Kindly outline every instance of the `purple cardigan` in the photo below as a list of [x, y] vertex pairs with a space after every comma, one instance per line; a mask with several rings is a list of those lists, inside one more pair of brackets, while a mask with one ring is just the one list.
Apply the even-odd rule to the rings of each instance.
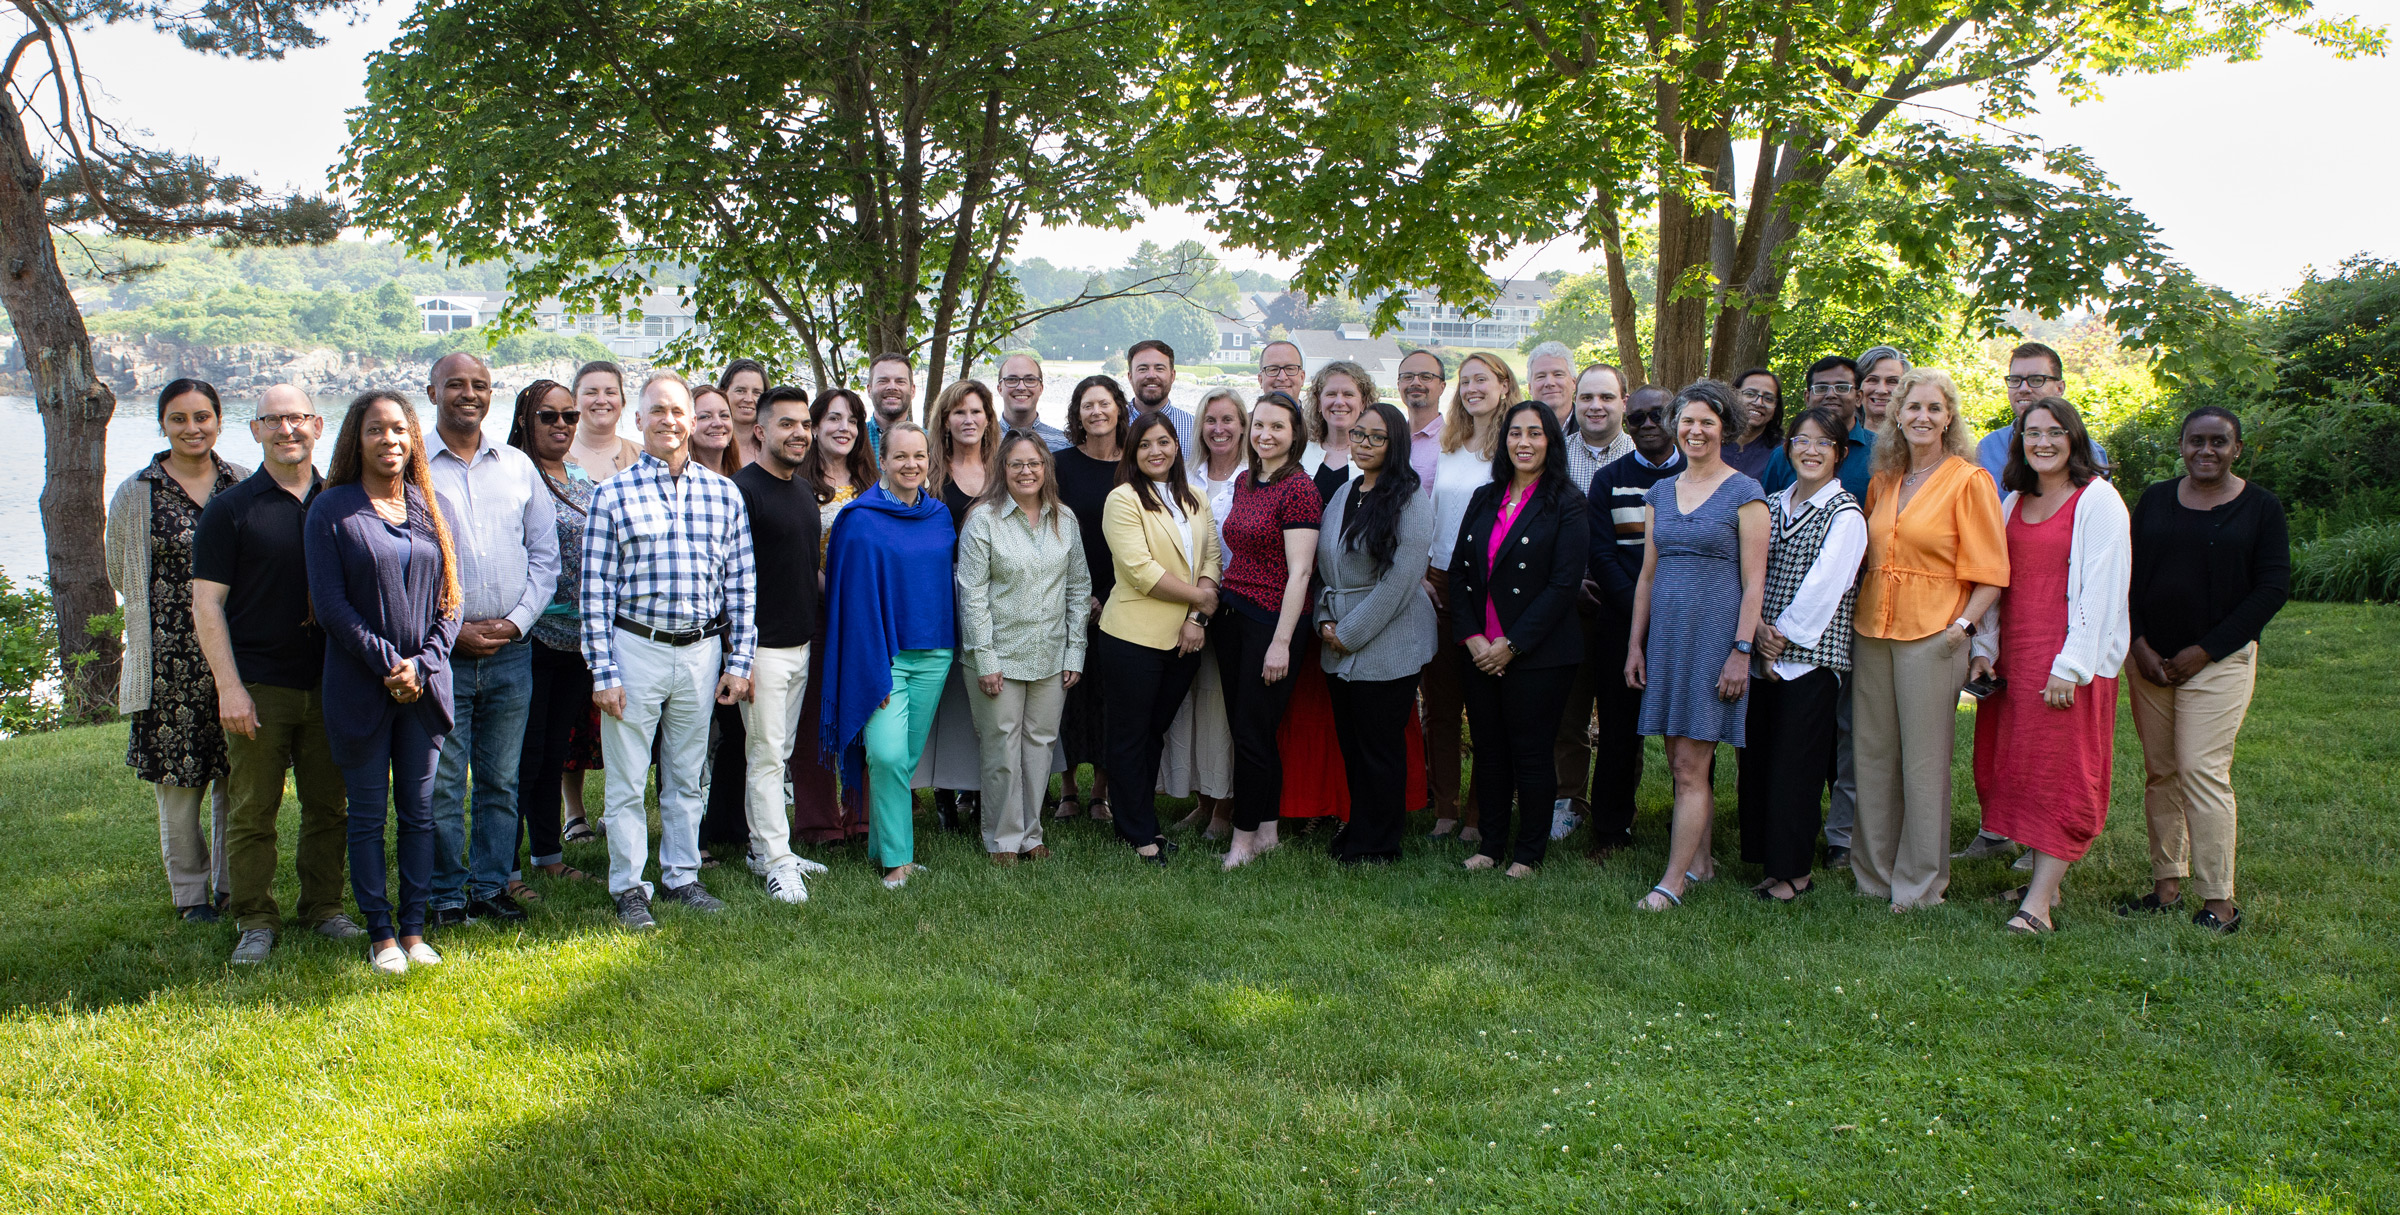
[[[422, 493], [412, 486], [407, 491], [410, 556], [405, 579], [391, 548], [379, 534], [385, 525], [358, 483], [324, 488], [309, 509], [305, 533], [307, 576], [314, 615], [327, 635], [321, 698], [332, 758], [346, 766], [378, 759], [374, 744], [396, 712], [417, 711], [437, 744], [453, 723], [449, 655], [463, 621], [437, 613], [442, 584], [442, 557]], [[382, 683], [387, 672], [403, 657], [417, 660], [426, 692], [410, 705], [399, 705]], [[436, 496], [444, 513], [455, 518], [455, 508]]]

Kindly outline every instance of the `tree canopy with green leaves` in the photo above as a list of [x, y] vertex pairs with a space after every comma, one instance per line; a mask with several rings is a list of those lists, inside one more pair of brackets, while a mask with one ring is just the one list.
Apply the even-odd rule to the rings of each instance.
[[636, 0], [594, 8], [528, 0], [490, 0], [470, 5], [421, 3], [392, 48], [374, 58], [343, 171], [368, 222], [424, 252], [471, 262], [512, 258], [510, 323], [545, 295], [600, 312], [622, 310], [657, 282], [659, 266], [689, 267], [688, 295], [704, 328], [678, 341], [666, 359], [754, 355], [805, 368], [817, 384], [838, 383], [876, 352], [919, 353], [929, 401], [954, 358], [963, 368], [1033, 320], [1098, 298], [1171, 292], [1164, 277], [1040, 306], [1028, 305], [1006, 269], [1007, 256], [1030, 227], [1071, 223], [1106, 227], [1130, 224], [1140, 97], [1156, 63], [1146, 6], [1129, 0], [1060, 7], [1024, 0]]
[[[1969, 322], [1991, 329], [2013, 308], [2047, 315], [2095, 305], [2130, 339], [2162, 353], [2164, 375], [2215, 373], [2246, 364], [2248, 348], [2225, 322], [2234, 300], [2197, 282], [2159, 243], [2152, 226], [2078, 149], [2042, 147], [1998, 125], [2029, 111], [2044, 72], [2070, 97], [2092, 96], [2109, 76], [2171, 70], [2204, 57], [2250, 58], [2270, 34], [2290, 30], [2346, 55], [2381, 52], [2384, 33], [2346, 18], [2318, 18], [2307, 0], [1642, 0], [1616, 6], [1566, 0], [1428, 6], [1403, 0], [1160, 0], [1174, 21], [1174, 67], [1157, 94], [1168, 137], [1154, 147], [1152, 187], [1161, 198], [1215, 198], [1214, 227], [1233, 244], [1299, 261], [1294, 289], [1382, 297], [1381, 322], [1397, 317], [1399, 288], [1430, 286], [1455, 304], [1490, 296], [1485, 266], [1516, 246], [1578, 234], [1605, 257], [1621, 359], [1668, 383], [1764, 362], [1778, 318], [1790, 307], [1791, 248], [1804, 230], [1863, 233], [1919, 274], [1964, 281]], [[1621, 244], [1629, 216], [1653, 213], [1658, 249], [1651, 346], [1643, 350]], [[1230, 184], [1180, 167], [1201, 151], [1237, 157], [1245, 172]], [[1826, 184], [1849, 168], [1870, 187], [1843, 195]], [[1756, 147], [1747, 171], [1736, 160], [1740, 145]]]

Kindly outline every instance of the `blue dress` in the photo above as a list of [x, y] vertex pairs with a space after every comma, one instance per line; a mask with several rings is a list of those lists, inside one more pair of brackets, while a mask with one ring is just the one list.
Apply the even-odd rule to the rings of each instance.
[[1763, 501], [1766, 495], [1757, 481], [1737, 470], [1719, 484], [1708, 499], [1689, 515], [1680, 512], [1675, 491], [1682, 474], [1656, 482], [1644, 499], [1653, 511], [1658, 557], [1653, 579], [1645, 654], [1647, 681], [1639, 721], [1639, 733], [1745, 745], [1746, 695], [1730, 703], [1717, 697], [1717, 684], [1734, 643], [1742, 598], [1738, 511], [1746, 503]]

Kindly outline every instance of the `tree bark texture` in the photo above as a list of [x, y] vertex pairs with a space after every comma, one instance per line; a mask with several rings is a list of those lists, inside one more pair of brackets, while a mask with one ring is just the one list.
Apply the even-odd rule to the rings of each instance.
[[105, 437], [116, 403], [113, 391], [93, 375], [90, 339], [78, 306], [60, 270], [41, 193], [44, 168], [31, 149], [22, 117], [13, 103], [0, 103], [0, 300], [14, 326], [44, 425], [46, 476], [40, 504], [64, 681], [65, 709], [70, 720], [95, 720], [112, 706], [120, 655], [117, 638], [92, 638], [85, 622], [118, 609], [103, 561]]

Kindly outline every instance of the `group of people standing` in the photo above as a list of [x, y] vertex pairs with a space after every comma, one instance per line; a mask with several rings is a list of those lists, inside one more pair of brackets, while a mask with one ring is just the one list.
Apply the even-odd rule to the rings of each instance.
[[[1362, 364], [1306, 365], [1289, 342], [1266, 347], [1255, 400], [1217, 388], [1191, 412], [1173, 404], [1175, 352], [1149, 340], [1126, 353], [1131, 392], [1107, 375], [1076, 384], [1064, 429], [1036, 417], [1046, 379], [1029, 355], [943, 389], [915, 422], [915, 369], [900, 355], [873, 359], [866, 391], [780, 387], [751, 359], [700, 385], [661, 371], [634, 389], [609, 362], [519, 391], [504, 444], [486, 438], [491, 372], [467, 353], [433, 367], [431, 431], [402, 395], [371, 391], [350, 403], [321, 478], [313, 462], [326, 420], [297, 388], [266, 391], [250, 424], [265, 460], [253, 474], [214, 454], [224, 410], [212, 386], [178, 379], [158, 397], [168, 448], [120, 487], [109, 508], [108, 565], [125, 602], [129, 762], [155, 789], [169, 892], [186, 920], [236, 919], [235, 962], [266, 961], [285, 922], [271, 892], [286, 774], [300, 801], [299, 920], [393, 972], [440, 962], [427, 927], [525, 916], [526, 870], [578, 881], [563, 844], [606, 836], [608, 889], [627, 928], [652, 927], [654, 901], [721, 911], [700, 874], [738, 855], [778, 901], [807, 899], [805, 845], [858, 840], [888, 889], [916, 875], [913, 790], [932, 787], [946, 827], [976, 819], [994, 865], [1046, 860], [1045, 819], [1092, 816], [1152, 865], [1176, 854], [1155, 797], [1198, 795], [1188, 826], [1229, 841], [1228, 870], [1281, 846], [1284, 820], [1339, 819], [1327, 848], [1348, 863], [1397, 860], [1409, 810], [1431, 806], [1434, 834], [1475, 846], [1464, 865], [1526, 878], [1584, 822], [1597, 859], [1630, 842], [1645, 737], [1661, 737], [1674, 788], [1666, 866], [1639, 906], [1663, 912], [1712, 879], [1717, 747], [1737, 747], [1741, 860], [1761, 867], [1758, 898], [1789, 902], [1810, 891], [1819, 850], [1897, 912], [1941, 902], [1949, 882], [1953, 722], [1961, 689], [1979, 698], [1973, 765], [1984, 830], [1962, 855], [2028, 848], [2012, 931], [2053, 931], [2062, 876], [2099, 833], [2107, 808], [2118, 675], [2130, 659], [2155, 885], [2121, 911], [2174, 908], [2193, 883], [2203, 926], [2234, 930], [2232, 753], [2264, 628], [2289, 589], [2283, 512], [2272, 494], [2239, 478], [2240, 420], [2210, 407], [2184, 420], [2185, 476], [2153, 486], [2128, 512], [2046, 346], [2018, 347], [2006, 378], [2018, 421], [1974, 446], [1951, 377], [1886, 348], [1817, 360], [1791, 416], [1771, 371], [1664, 390], [1546, 344], [1529, 356], [1526, 394], [1503, 358], [1408, 353], [1391, 403]], [[598, 828], [582, 815], [585, 773], [606, 780]], [[645, 794], [655, 767], [659, 824], [654, 884]], [[362, 926], [341, 907], [345, 867]], [[1464, 781], [1468, 737], [1486, 762]]]

